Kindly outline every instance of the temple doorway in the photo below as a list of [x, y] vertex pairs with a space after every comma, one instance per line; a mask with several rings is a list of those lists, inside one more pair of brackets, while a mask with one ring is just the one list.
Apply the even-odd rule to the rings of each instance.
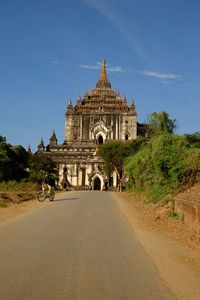
[[100, 135], [98, 138], [98, 144], [103, 144], [103, 137]]
[[96, 177], [94, 181], [94, 190], [101, 190], [101, 179], [100, 181], [99, 177]]
[[128, 140], [129, 139], [127, 133], [125, 136], [125, 140]]

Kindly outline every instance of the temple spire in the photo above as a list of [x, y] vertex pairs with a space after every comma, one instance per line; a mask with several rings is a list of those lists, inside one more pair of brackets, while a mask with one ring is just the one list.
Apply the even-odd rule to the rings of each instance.
[[107, 81], [108, 81], [108, 80], [106, 72], [106, 62], [104, 59], [102, 62], [102, 70], [100, 78], [100, 80]]
[[38, 146], [38, 150], [39, 152], [43, 152], [45, 148], [43, 138], [41, 138], [41, 140]]
[[56, 135], [54, 130], [53, 130], [50, 140], [50, 145], [52, 146], [53, 145], [57, 145], [57, 140]]
[[100, 77], [96, 85], [96, 88], [99, 89], [103, 90], [108, 89], [106, 90], [110, 89], [109, 90], [111, 89], [111, 85], [107, 77], [106, 70], [106, 62], [104, 59], [102, 62], [102, 68]]

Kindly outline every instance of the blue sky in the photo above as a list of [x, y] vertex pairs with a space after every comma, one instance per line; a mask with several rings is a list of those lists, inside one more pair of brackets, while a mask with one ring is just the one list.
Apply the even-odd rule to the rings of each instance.
[[182, 134], [195, 132], [200, 130], [200, 9], [200, 1], [196, 0], [75, 0], [36, 0], [28, 1], [0, 0], [0, 34], [1, 38], [0, 55], [0, 97], [1, 105], [0, 128], [0, 135], [6, 136], [8, 141], [13, 145], [20, 144], [27, 148], [28, 143], [35, 152], [42, 136], [47, 145], [52, 132], [55, 129], [59, 143], [63, 143], [65, 114], [66, 108], [70, 98], [75, 105], [78, 95], [83, 96], [86, 90], [94, 88], [100, 74], [100, 62], [105, 58], [107, 62], [108, 76], [114, 90], [119, 91], [122, 97], [126, 95], [129, 104], [134, 97], [139, 122], [146, 122], [148, 113], [164, 111], [169, 112], [170, 118], [176, 118], [178, 123], [177, 133]]

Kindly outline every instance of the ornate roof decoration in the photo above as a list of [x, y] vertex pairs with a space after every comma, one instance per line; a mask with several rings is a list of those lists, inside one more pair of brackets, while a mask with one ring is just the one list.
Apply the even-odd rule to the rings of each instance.
[[40, 142], [38, 146], [44, 146], [44, 142], [42, 136]]
[[81, 99], [80, 94], [77, 99], [77, 105], [81, 105]]
[[127, 104], [127, 100], [125, 95], [123, 98], [123, 102], [122, 100], [123, 104]]
[[50, 145], [57, 145], [57, 138], [54, 130], [53, 129], [52, 135], [50, 139]]
[[66, 115], [73, 115], [79, 113], [83, 114], [88, 113], [94, 113], [92, 114], [101, 113], [99, 114], [110, 113], [108, 114], [114, 113], [131, 112], [131, 114], [135, 114], [135, 107], [133, 101], [130, 107], [128, 106], [126, 96], [121, 98], [119, 91], [116, 92], [112, 90], [111, 85], [108, 79], [106, 71], [106, 61], [103, 59], [102, 64], [101, 73], [99, 79], [96, 84], [96, 87], [90, 91], [86, 91], [82, 100], [79, 94], [75, 106], [72, 105], [72, 101], [70, 99], [67, 108]]
[[135, 109], [135, 105], [134, 100], [133, 98], [130, 106], [130, 108]]
[[71, 98], [68, 103], [68, 107], [72, 107], [72, 103]]
[[39, 152], [44, 151], [45, 148], [43, 139], [42, 137], [38, 146], [38, 150]]
[[73, 111], [73, 108], [71, 98], [68, 103], [67, 110], [67, 112], [69, 112]]
[[102, 68], [101, 75], [96, 85], [96, 88], [99, 89], [111, 89], [111, 85], [107, 77], [106, 70], [106, 62], [104, 59], [102, 63]]

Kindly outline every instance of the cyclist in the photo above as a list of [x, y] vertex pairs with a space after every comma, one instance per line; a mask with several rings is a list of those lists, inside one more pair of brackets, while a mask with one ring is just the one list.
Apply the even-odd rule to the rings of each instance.
[[42, 186], [42, 190], [44, 191], [46, 187], [48, 190], [48, 194], [50, 194], [52, 189], [55, 185], [55, 183], [53, 179], [48, 176], [50, 175], [45, 175], [44, 181]]

